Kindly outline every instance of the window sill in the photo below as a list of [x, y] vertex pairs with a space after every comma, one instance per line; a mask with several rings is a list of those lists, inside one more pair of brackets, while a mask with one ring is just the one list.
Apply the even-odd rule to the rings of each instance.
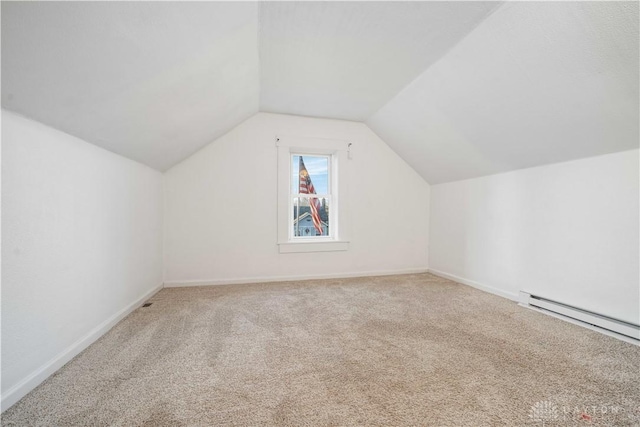
[[327, 241], [323, 242], [293, 242], [279, 243], [279, 253], [292, 253], [315, 252], [340, 251], [346, 251], [349, 247], [349, 241]]

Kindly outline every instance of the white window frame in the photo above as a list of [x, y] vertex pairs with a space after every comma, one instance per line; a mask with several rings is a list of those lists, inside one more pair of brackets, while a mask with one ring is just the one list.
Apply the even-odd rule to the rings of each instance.
[[[348, 153], [349, 143], [345, 141], [319, 138], [280, 136], [275, 139], [278, 151], [278, 244], [280, 253], [337, 251], [344, 251], [349, 249], [347, 214], [347, 198], [346, 173], [348, 165]], [[293, 235], [293, 201], [295, 194], [291, 192], [292, 188], [292, 161], [293, 155], [311, 156], [315, 155], [328, 156], [330, 169], [328, 183], [330, 187], [329, 236], [302, 237]]]

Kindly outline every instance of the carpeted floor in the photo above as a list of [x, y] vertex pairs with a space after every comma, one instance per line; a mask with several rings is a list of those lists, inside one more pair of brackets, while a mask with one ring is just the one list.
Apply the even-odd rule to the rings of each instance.
[[152, 298], [153, 306], [138, 309], [3, 415], [2, 425], [152, 426], [284, 425], [308, 426], [387, 425], [475, 426], [502, 425], [640, 425], [640, 348], [516, 305], [510, 301], [429, 274], [247, 285], [164, 289]]

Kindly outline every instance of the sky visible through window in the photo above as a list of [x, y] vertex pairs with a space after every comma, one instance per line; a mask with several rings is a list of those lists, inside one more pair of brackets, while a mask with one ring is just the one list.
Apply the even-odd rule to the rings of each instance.
[[[328, 194], [328, 157], [305, 155], [303, 159], [306, 168], [309, 174], [316, 191], [316, 194]], [[300, 156], [295, 154], [292, 158], [292, 193], [298, 193], [299, 179], [299, 168]]]

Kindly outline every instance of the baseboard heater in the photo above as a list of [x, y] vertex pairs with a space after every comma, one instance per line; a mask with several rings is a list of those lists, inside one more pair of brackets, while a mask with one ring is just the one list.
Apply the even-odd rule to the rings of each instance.
[[640, 325], [633, 324], [584, 310], [521, 291], [519, 301], [520, 305], [526, 306], [530, 306], [554, 313], [613, 332], [632, 338], [636, 340], [640, 340]]

